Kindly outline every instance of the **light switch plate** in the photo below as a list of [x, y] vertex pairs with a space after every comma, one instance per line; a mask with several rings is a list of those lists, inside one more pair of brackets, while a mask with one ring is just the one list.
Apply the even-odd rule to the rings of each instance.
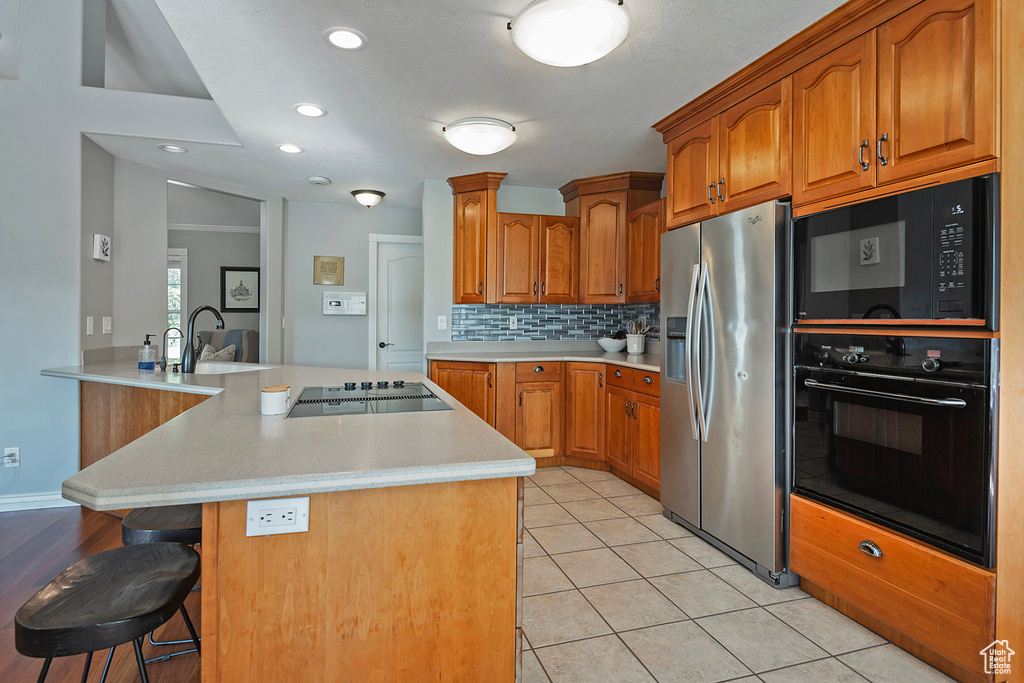
[[447, 316], [437, 316], [437, 330], [447, 330]]
[[309, 526], [309, 496], [305, 497], [256, 500], [247, 501], [246, 537], [280, 534], [308, 532]]
[[112, 334], [112, 317], [104, 316], [102, 319], [102, 334]]
[[94, 320], [93, 316], [86, 316], [86, 335], [90, 336], [94, 334]]

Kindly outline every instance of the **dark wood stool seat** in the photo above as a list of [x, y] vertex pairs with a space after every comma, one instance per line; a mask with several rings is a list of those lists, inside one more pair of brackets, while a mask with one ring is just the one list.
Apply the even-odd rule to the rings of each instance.
[[190, 504], [132, 509], [122, 521], [122, 541], [125, 546], [141, 543], [172, 542], [190, 545], [201, 543], [202, 529], [202, 504]]
[[15, 646], [25, 656], [47, 659], [40, 681], [44, 677], [51, 658], [88, 653], [87, 666], [92, 652], [130, 642], [135, 644], [140, 670], [144, 672], [139, 647], [141, 637], [164, 623], [180, 609], [200, 574], [200, 556], [193, 548], [176, 543], [152, 543], [125, 546], [106, 551], [81, 559], [66, 569], [41, 589], [18, 610], [15, 617]]

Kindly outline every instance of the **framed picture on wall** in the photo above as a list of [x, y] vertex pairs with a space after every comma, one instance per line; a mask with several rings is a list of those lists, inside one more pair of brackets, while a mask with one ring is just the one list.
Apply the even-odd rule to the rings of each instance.
[[260, 267], [237, 267], [221, 266], [221, 295], [220, 312], [251, 313], [258, 313], [260, 309]]

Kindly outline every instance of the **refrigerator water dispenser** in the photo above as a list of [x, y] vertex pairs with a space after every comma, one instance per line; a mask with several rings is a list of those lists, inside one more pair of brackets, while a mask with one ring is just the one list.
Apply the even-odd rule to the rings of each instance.
[[667, 380], [681, 384], [687, 384], [687, 365], [686, 361], [687, 353], [686, 317], [667, 317], [666, 322], [666, 342], [665, 371]]

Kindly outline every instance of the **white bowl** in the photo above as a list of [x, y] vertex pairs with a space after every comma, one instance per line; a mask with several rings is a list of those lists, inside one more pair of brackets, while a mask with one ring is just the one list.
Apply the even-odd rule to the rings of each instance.
[[625, 338], [620, 340], [608, 338], [602, 338], [598, 340], [598, 344], [607, 352], [620, 352], [625, 348], [626, 344]]

